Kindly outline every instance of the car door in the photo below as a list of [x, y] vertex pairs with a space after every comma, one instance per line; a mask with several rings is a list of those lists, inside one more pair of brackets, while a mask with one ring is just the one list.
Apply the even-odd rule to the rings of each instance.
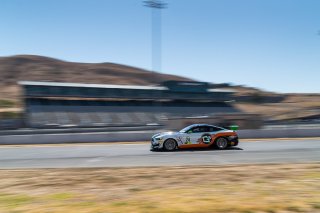
[[194, 127], [192, 130], [192, 133], [190, 135], [190, 139], [191, 143], [189, 144], [199, 144], [199, 139], [201, 138], [201, 134], [202, 135], [204, 130], [202, 126], [196, 126], [198, 127]]
[[207, 126], [196, 126], [184, 134], [183, 141], [183, 147], [204, 147], [208, 146], [209, 143], [211, 138], [205, 137], [208, 136], [210, 137], [209, 130]]
[[177, 137], [178, 146], [187, 147], [193, 144], [196, 144], [196, 139], [200, 133], [199, 134], [199, 129], [198, 127], [194, 127], [190, 129], [183, 133], [179, 133]]

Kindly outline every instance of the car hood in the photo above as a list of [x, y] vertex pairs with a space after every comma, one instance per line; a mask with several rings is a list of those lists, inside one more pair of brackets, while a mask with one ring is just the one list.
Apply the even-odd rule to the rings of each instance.
[[153, 135], [152, 138], [157, 137], [161, 137], [169, 135], [172, 135], [176, 133], [177, 132], [171, 132], [173, 131], [169, 132], [164, 132]]

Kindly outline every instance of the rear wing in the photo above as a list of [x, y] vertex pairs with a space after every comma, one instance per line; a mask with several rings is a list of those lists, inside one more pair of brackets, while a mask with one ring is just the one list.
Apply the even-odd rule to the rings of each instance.
[[223, 128], [231, 130], [236, 131], [240, 128], [239, 127], [238, 125], [231, 125], [227, 126], [223, 126]]

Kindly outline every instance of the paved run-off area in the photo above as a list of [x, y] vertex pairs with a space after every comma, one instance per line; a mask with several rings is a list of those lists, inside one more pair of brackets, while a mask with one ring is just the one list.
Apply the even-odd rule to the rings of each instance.
[[231, 148], [227, 150], [183, 150], [172, 152], [153, 152], [149, 151], [150, 143], [110, 143], [51, 145], [42, 145], [0, 146], [0, 169], [11, 168], [68, 168], [91, 167], [125, 167], [148, 166], [173, 166], [196, 165], [223, 165], [246, 164], [287, 163], [299, 163], [320, 162], [320, 138], [304, 139], [272, 139], [241, 141], [238, 147]]

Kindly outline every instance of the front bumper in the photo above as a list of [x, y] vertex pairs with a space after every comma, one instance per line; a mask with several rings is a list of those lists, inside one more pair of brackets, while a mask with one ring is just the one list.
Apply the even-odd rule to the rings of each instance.
[[161, 141], [157, 141], [159, 140], [152, 139], [151, 141], [151, 145], [150, 149], [151, 151], [154, 150], [158, 150], [162, 149], [162, 145]]

